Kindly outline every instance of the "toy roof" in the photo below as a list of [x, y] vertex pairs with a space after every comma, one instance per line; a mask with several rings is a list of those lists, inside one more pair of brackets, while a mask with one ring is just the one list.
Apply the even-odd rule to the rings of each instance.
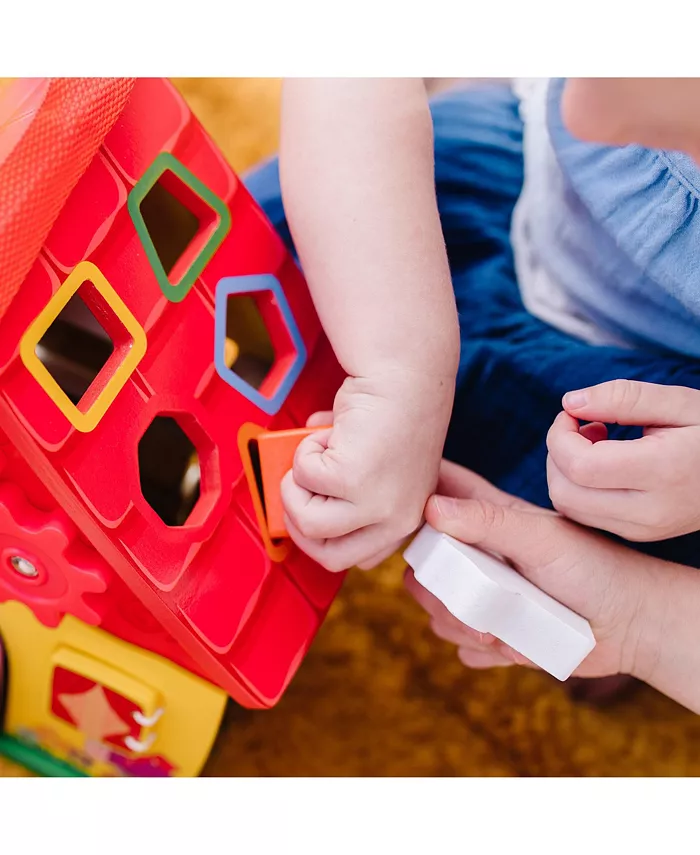
[[[20, 83], [0, 105], [0, 225], [0, 255], [5, 270], [0, 291], [0, 426], [88, 541], [211, 680], [247, 706], [270, 706], [279, 698], [313, 638], [341, 581], [297, 551], [262, 539], [259, 510], [243, 470], [243, 454], [258, 431], [297, 427], [315, 410], [329, 410], [343, 376], [324, 338], [302, 275], [272, 227], [173, 89], [163, 81], [115, 79], [53, 80]], [[158, 418], [173, 418], [197, 447], [202, 478], [200, 496], [184, 525], [165, 525], [141, 493], [137, 450], [150, 425]], [[85, 286], [89, 304], [116, 347], [78, 405], [63, 392], [36, 354], [42, 338], [70, 298]], [[253, 298], [274, 340], [276, 361], [258, 390], [230, 371], [224, 355], [225, 340], [214, 329], [230, 298]], [[157, 184], [189, 204], [200, 221], [188, 255], [164, 265], [144, 220], [144, 200]]]

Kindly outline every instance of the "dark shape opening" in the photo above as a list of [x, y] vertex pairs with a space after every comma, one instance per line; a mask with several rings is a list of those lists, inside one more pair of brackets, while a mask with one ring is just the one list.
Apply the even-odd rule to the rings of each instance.
[[157, 416], [144, 433], [138, 445], [138, 457], [141, 491], [146, 501], [166, 525], [176, 527], [185, 525], [199, 501], [201, 493], [201, 476], [199, 455], [192, 441], [175, 419], [169, 416]]
[[275, 364], [275, 350], [268, 330], [256, 301], [252, 296], [244, 294], [240, 295], [234, 294], [229, 297], [227, 305], [226, 341], [225, 362], [230, 369], [253, 388], [259, 390]]
[[[254, 438], [248, 441], [247, 448], [248, 455], [255, 482], [255, 490], [259, 499], [264, 519], [267, 525], [267, 514], [265, 496], [263, 486], [259, 446], [258, 440]], [[274, 546], [284, 542], [278, 538], [274, 538], [270, 537], [270, 541]]]
[[[115, 352], [115, 344], [105, 328], [105, 322], [109, 309], [89, 281], [85, 282], [69, 301], [48, 329], [36, 347], [36, 354], [63, 391], [75, 405], [79, 404]], [[128, 339], [125, 329], [124, 336]]]
[[173, 173], [165, 172], [141, 201], [140, 209], [144, 222], [166, 275], [170, 276], [177, 263], [184, 255], [200, 231], [203, 225], [200, 219], [180, 197], [172, 191], [177, 187], [172, 181], [179, 181]]
[[248, 444], [248, 452], [258, 494], [264, 516], [267, 517], [265, 499], [263, 488], [261, 465], [260, 459], [259, 446], [257, 439], [251, 439]]

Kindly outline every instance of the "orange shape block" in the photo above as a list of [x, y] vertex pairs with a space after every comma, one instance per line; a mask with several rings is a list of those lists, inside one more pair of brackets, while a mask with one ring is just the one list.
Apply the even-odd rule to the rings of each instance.
[[277, 539], [288, 537], [284, 522], [284, 512], [282, 504], [280, 488], [282, 479], [292, 467], [295, 453], [298, 446], [304, 438], [325, 428], [313, 427], [278, 431], [262, 432], [257, 437], [261, 479], [267, 527], [270, 538]]

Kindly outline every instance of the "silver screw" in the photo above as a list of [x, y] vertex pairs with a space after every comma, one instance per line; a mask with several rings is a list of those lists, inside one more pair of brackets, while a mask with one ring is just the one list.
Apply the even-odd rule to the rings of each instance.
[[24, 558], [19, 556], [14, 556], [10, 558], [10, 562], [14, 570], [21, 575], [27, 578], [35, 578], [39, 575], [39, 571], [31, 562]]

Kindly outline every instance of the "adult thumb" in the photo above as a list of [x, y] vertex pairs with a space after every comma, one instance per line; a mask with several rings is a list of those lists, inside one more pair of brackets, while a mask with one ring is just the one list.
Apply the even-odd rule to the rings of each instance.
[[[546, 510], [498, 505], [487, 500], [463, 499], [433, 496], [426, 506], [425, 518], [432, 527], [459, 540], [508, 559], [524, 577], [565, 605], [588, 618], [596, 618], [607, 601], [629, 587], [624, 569], [628, 563], [620, 559], [627, 548], [573, 524], [554, 513]], [[635, 571], [640, 559], [635, 554]]]
[[528, 576], [539, 568], [551, 565], [566, 546], [566, 533], [560, 525], [560, 519], [557, 515], [539, 508], [533, 509], [503, 505], [482, 499], [460, 499], [438, 495], [431, 498], [427, 504], [425, 513], [426, 521], [434, 528], [463, 542], [500, 555], [516, 564]]

